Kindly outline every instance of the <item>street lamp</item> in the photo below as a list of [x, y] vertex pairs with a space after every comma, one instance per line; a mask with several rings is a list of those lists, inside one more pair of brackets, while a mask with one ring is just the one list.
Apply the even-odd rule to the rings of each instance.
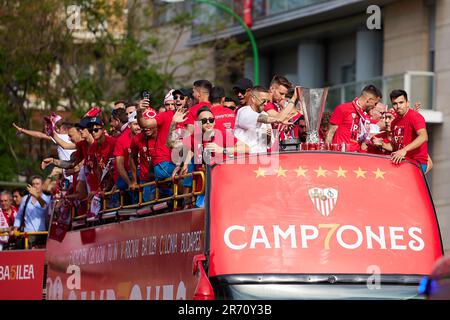
[[[246, 32], [249, 38], [252, 47], [253, 55], [253, 79], [254, 85], [259, 85], [259, 57], [258, 50], [255, 39], [252, 32], [244, 22], [240, 16], [235, 13], [232, 9], [225, 5], [212, 0], [192, 0], [193, 2], [202, 3], [206, 4], [211, 5], [225, 12], [235, 18], [243, 28]], [[162, 0], [162, 2], [171, 3], [183, 2], [185, 0]]]

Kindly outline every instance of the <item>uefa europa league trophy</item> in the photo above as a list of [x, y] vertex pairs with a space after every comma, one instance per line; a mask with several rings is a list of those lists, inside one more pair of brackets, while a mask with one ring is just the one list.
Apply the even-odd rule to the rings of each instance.
[[296, 87], [298, 99], [300, 100], [302, 110], [305, 120], [307, 133], [306, 143], [314, 143], [318, 144], [320, 142], [319, 135], [319, 130], [328, 92], [328, 88], [310, 88]]

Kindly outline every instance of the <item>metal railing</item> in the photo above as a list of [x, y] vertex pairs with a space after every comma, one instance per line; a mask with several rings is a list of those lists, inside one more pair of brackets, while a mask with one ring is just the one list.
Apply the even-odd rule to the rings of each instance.
[[[16, 231], [12, 234], [17, 238], [24, 237], [24, 249], [27, 250], [29, 249], [29, 236], [39, 236], [48, 235], [48, 232], [46, 231], [34, 232], [24, 232]], [[2, 232], [0, 232], [0, 236], [10, 236], [10, 234], [9, 232], [5, 232], [2, 228]]]
[[346, 83], [330, 87], [328, 93], [326, 111], [332, 111], [338, 105], [352, 100], [359, 95], [361, 90], [365, 85], [372, 84], [379, 88], [382, 92], [383, 96], [382, 100], [385, 104], [390, 105], [389, 94], [393, 89], [404, 89], [408, 94], [408, 98], [412, 103], [420, 101], [424, 110], [435, 110], [434, 100], [435, 94], [435, 75], [433, 72], [421, 71], [408, 71], [402, 74], [376, 77], [368, 80]]
[[[95, 217], [87, 214], [77, 216], [74, 207], [72, 207], [72, 221], [77, 222], [84, 220], [87, 222], [113, 217], [119, 217], [119, 210], [130, 209], [139, 209], [148, 206], [155, 206], [173, 200], [173, 212], [178, 209], [178, 200], [179, 200], [191, 197], [193, 204], [196, 196], [204, 194], [205, 190], [205, 174], [201, 171], [194, 172], [159, 181], [154, 181], [141, 184], [138, 185], [138, 202], [133, 204], [125, 204], [125, 192], [120, 190], [102, 193], [102, 208]], [[178, 183], [180, 179], [191, 177], [193, 178], [191, 190], [192, 191], [179, 194]], [[147, 201], [143, 201], [143, 192], [144, 188], [149, 186], [155, 186], [155, 197], [151, 200]], [[108, 201], [112, 199], [116, 195], [118, 195], [118, 205], [113, 207], [108, 207]], [[172, 190], [172, 195], [163, 197], [161, 197], [161, 188], [165, 188], [167, 190]], [[198, 186], [195, 177], [200, 177], [201, 181], [201, 187], [198, 192], [196, 190]], [[87, 212], [90, 213], [90, 204], [88, 201], [87, 208]], [[171, 187], [167, 188], [167, 183], [171, 183]], [[111, 213], [115, 213], [112, 215], [107, 215]], [[138, 215], [136, 211], [135, 215]]]

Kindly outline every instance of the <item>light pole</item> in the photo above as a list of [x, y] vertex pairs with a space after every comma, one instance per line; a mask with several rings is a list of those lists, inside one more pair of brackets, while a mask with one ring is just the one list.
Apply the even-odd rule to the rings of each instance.
[[[212, 0], [192, 0], [193, 2], [202, 3], [206, 4], [211, 5], [225, 12], [235, 18], [243, 28], [247, 34], [249, 38], [252, 47], [253, 55], [253, 79], [254, 85], [259, 85], [259, 55], [258, 50], [255, 39], [252, 32], [244, 22], [240, 16], [235, 13], [232, 9], [225, 5]], [[185, 0], [162, 0], [163, 2], [170, 3], [182, 2]]]

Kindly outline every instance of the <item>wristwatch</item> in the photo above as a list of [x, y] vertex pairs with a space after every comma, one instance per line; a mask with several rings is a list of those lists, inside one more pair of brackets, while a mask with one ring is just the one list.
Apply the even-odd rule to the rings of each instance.
[[227, 149], [225, 146], [223, 149], [223, 153], [225, 156], [228, 152], [227, 153]]

